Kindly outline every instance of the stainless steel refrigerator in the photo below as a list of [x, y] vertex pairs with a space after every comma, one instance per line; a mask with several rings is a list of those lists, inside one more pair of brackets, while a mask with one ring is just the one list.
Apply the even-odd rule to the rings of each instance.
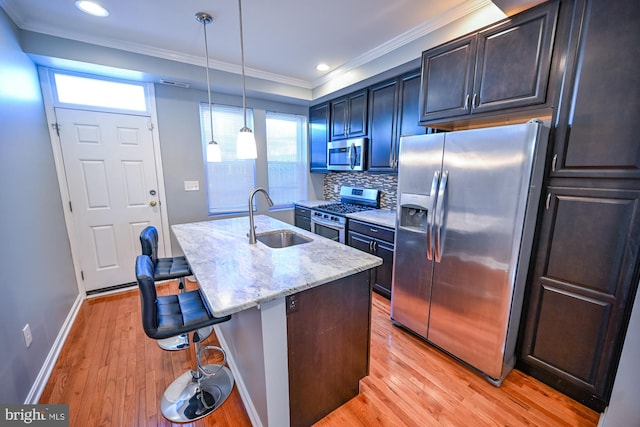
[[539, 200], [547, 142], [548, 130], [539, 120], [523, 124], [405, 137], [401, 138], [399, 155], [398, 194], [391, 310], [391, 319], [479, 371], [495, 385], [499, 385], [515, 363], [515, 346]]

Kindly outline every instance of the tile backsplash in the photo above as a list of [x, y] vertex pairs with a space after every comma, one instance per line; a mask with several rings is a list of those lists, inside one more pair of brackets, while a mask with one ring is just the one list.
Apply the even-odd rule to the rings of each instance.
[[339, 190], [339, 186], [348, 186], [370, 188], [380, 189], [380, 207], [384, 209], [391, 209], [396, 207], [397, 197], [397, 175], [391, 174], [376, 174], [364, 172], [330, 172], [324, 176], [323, 197], [325, 200], [340, 201]]

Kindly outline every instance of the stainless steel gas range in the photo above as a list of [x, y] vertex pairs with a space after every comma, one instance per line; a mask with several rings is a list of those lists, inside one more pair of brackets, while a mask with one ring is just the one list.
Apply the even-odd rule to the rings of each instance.
[[372, 189], [343, 186], [340, 189], [340, 202], [330, 203], [316, 207], [311, 210], [311, 231], [322, 236], [339, 242], [344, 244], [346, 238], [347, 220], [346, 215], [352, 213], [379, 208], [379, 202], [380, 194], [378, 189]]

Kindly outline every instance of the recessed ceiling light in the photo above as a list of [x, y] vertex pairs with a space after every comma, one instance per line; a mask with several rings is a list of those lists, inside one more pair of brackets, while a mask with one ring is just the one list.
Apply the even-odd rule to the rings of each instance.
[[108, 16], [109, 14], [108, 10], [96, 3], [91, 1], [80, 0], [75, 2], [76, 7], [82, 11], [93, 16], [104, 17]]
[[321, 63], [317, 65], [316, 68], [318, 71], [326, 71], [330, 69], [330, 68], [327, 64], [323, 63]]

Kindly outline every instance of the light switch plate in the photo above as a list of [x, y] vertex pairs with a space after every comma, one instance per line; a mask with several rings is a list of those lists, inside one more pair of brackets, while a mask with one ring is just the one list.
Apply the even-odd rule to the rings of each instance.
[[26, 347], [28, 348], [31, 346], [32, 340], [33, 339], [29, 324], [26, 324], [23, 329], [22, 329]]
[[199, 191], [199, 181], [184, 181], [184, 187], [185, 191]]

